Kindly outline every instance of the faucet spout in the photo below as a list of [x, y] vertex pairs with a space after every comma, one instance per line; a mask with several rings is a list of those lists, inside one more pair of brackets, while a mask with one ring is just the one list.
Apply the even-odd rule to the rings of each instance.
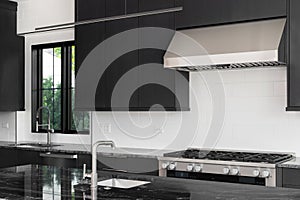
[[[40, 131], [39, 130], [39, 127], [42, 126], [47, 126], [47, 144], [50, 145], [51, 145], [51, 133], [55, 132], [53, 131], [55, 130], [51, 129], [50, 114], [50, 110], [49, 108], [45, 106], [42, 106], [38, 108], [36, 114], [36, 132]], [[47, 110], [48, 117], [47, 124], [39, 124], [39, 118], [41, 110], [43, 110], [43, 109]]]
[[[95, 143], [94, 143], [92, 147], [92, 172], [90, 176], [91, 178], [91, 187], [92, 199], [96, 199], [97, 197], [97, 184], [98, 180], [97, 167], [97, 148], [100, 146], [111, 146], [109, 147], [114, 148], [116, 147], [114, 142], [112, 141], [99, 141]], [[88, 177], [89, 175], [85, 173], [85, 169], [84, 171], [84, 177]]]
[[[92, 147], [92, 173], [97, 173], [97, 148], [100, 146], [110, 146], [111, 148], [115, 148], [115, 143], [112, 141], [99, 141], [95, 143], [94, 143]], [[97, 187], [97, 183], [96, 185], [93, 186]]]

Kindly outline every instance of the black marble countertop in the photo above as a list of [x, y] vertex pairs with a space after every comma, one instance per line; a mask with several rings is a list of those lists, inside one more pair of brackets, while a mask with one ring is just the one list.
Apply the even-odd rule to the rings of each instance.
[[[130, 189], [115, 189], [98, 187], [98, 199], [141, 200], [223, 200], [256, 200], [260, 199], [285, 200], [300, 200], [300, 190], [281, 188], [271, 188], [259, 186], [235, 184], [179, 179], [120, 173], [99, 172], [99, 180], [104, 180], [114, 177], [126, 179], [142, 180], [151, 182], [150, 184]], [[16, 200], [31, 199], [35, 200], [42, 199], [52, 200], [61, 199], [65, 200], [74, 199], [84, 199], [83, 196], [89, 196], [89, 187], [85, 184], [81, 184], [82, 172], [80, 169], [67, 169], [50, 166], [32, 165], [22, 166], [0, 169], [0, 199]]]
[[300, 157], [295, 157], [295, 158], [289, 161], [279, 164], [278, 167], [287, 168], [289, 168], [300, 169]]
[[[49, 148], [43, 147], [33, 147], [22, 145], [16, 145], [15, 143], [9, 142], [0, 141], [0, 148], [12, 148], [29, 150], [34, 151], [44, 152], [63, 153], [70, 153], [87, 154], [91, 154], [91, 145], [85, 144], [74, 144], [62, 143], [56, 144], [60, 146], [54, 146]], [[172, 151], [174, 150], [159, 150], [153, 149], [131, 148], [118, 148], [118, 147], [113, 149], [108, 147], [99, 147], [98, 152], [100, 155], [118, 157], [129, 157], [152, 158], [156, 158], [161, 156], [165, 153], [167, 153]], [[27, 143], [34, 143], [32, 142], [22, 142], [22, 144]]]

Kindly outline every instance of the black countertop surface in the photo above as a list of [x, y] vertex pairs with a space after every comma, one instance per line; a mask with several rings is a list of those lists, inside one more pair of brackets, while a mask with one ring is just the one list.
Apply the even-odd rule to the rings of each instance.
[[[87, 144], [80, 144], [58, 143], [53, 143], [57, 145], [58, 146], [48, 147], [32, 147], [24, 145], [17, 144], [10, 142], [0, 141], [0, 148], [6, 148], [13, 149], [11, 148], [26, 150], [44, 152], [62, 153], [81, 154], [91, 154], [91, 145]], [[122, 148], [124, 147], [119, 148], [117, 147], [113, 149], [108, 147], [99, 147], [98, 150], [98, 154], [100, 154], [108, 156], [118, 157], [119, 156], [123, 157], [146, 158], [156, 158], [161, 156], [165, 153], [173, 151], [171, 150], [160, 150], [154, 149], [132, 148]], [[23, 142], [20, 144], [31, 143], [35, 143], [33, 142]]]
[[[131, 189], [113, 189], [98, 187], [98, 199], [147, 200], [181, 200], [203, 200], [264, 200], [268, 199], [273, 200], [300, 200], [300, 190], [280, 188], [271, 188], [260, 186], [244, 185], [225, 183], [178, 179], [171, 178], [117, 173], [99, 172], [99, 180], [103, 180], [115, 177], [129, 179], [150, 181], [150, 184]], [[82, 197], [89, 194], [89, 187], [85, 184], [80, 184], [83, 172], [79, 169], [65, 169], [51, 166], [31, 165], [27, 165], [9, 168], [0, 169], [0, 199], [11, 199], [15, 200], [26, 199], [45, 199], [49, 200], [64, 199], [85, 199]]]

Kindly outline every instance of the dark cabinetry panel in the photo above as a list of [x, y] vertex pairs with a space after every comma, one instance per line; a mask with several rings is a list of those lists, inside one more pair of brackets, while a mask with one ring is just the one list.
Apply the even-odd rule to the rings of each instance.
[[[145, 80], [150, 83], [146, 84], [140, 84], [143, 85], [139, 90], [140, 94], [140, 106], [145, 108], [147, 110], [154, 105], [161, 105], [167, 110], [184, 110], [188, 108], [188, 104], [177, 108], [176, 99], [176, 74], [178, 72], [164, 68], [163, 63], [163, 57], [170, 43], [175, 32], [175, 18], [174, 13], [162, 14], [149, 16], [139, 17], [139, 27], [155, 27], [157, 31], [153, 32], [157, 34], [150, 34], [146, 31], [140, 31], [139, 38], [139, 65], [146, 65], [140, 71], [139, 76], [140, 80]], [[174, 7], [175, 1], [171, 0], [162, 1], [156, 0], [155, 1], [139, 0], [139, 11], [154, 10]], [[161, 49], [144, 48], [156, 43]], [[159, 107], [152, 107], [153, 110], [159, 110]], [[186, 83], [184, 90], [189, 90]], [[188, 78], [188, 73], [181, 73], [187, 76]], [[169, 29], [166, 33], [164, 29]], [[188, 98], [188, 94], [184, 97]], [[160, 28], [162, 29], [160, 34]]]
[[[115, 57], [114, 61], [107, 67], [98, 63], [94, 67], [101, 67], [106, 69], [99, 81], [95, 97], [95, 109], [99, 111], [122, 111], [126, 110], [143, 111], [147, 111], [152, 105], [157, 104], [163, 105], [166, 110], [184, 110], [179, 108], [174, 94], [172, 93], [177, 89], [175, 71], [163, 69], [163, 57], [165, 52], [174, 33], [175, 28], [174, 13], [164, 14], [140, 17], [111, 21], [101, 23], [86, 25], [85, 30], [80, 26], [76, 26], [76, 44], [77, 52], [76, 61], [78, 68], [84, 59], [91, 50], [105, 39], [111, 38], [125, 31], [132, 30], [141, 27], [156, 27], [165, 28], [172, 30], [169, 35], [163, 37], [160, 35], [154, 35], [149, 38], [149, 34], [146, 39], [140, 31], [132, 31], [129, 37], [125, 36], [119, 44], [110, 44], [110, 46], [105, 46], [104, 51], [101, 55], [106, 62], [109, 57]], [[127, 13], [140, 12], [174, 7], [175, 3], [174, 0], [166, 0], [162, 1], [156, 0], [152, 1], [144, 0], [105, 0], [105, 12], [102, 8], [100, 13], [105, 13], [105, 17], [121, 15]], [[143, 42], [151, 42], [160, 43], [163, 49], [138, 49], [143, 47]], [[135, 67], [143, 64], [149, 64], [147, 70], [142, 71]], [[123, 49], [130, 46], [130, 50], [126, 51], [121, 55], [116, 54], [118, 49]], [[151, 84], [144, 84], [140, 81], [147, 79], [152, 80]], [[77, 2], [77, 16], [84, 12], [80, 12], [80, 4]], [[154, 80], [163, 80], [168, 87], [161, 86], [159, 82]], [[180, 87], [187, 90], [184, 99], [188, 99], [188, 83], [185, 88]], [[127, 76], [126, 82], [118, 82]], [[85, 108], [85, 105], [75, 105], [79, 108]], [[115, 92], [121, 84], [123, 89]], [[188, 81], [188, 74], [184, 74], [185, 77]], [[130, 91], [131, 93], [129, 99], [127, 96]], [[188, 103], [184, 109], [188, 109]], [[97, 0], [90, 0], [92, 2]]]
[[[115, 171], [126, 171], [130, 173], [135, 173], [151, 175], [158, 176], [158, 163], [157, 159], [145, 158], [136, 158], [117, 156], [116, 157], [98, 156], [98, 160], [97, 167], [98, 170]], [[87, 169], [91, 169], [91, 155], [85, 155], [83, 154], [78, 156], [77, 168], [82, 168], [84, 163], [85, 164], [86, 164]]]
[[282, 168], [282, 187], [291, 188], [295, 188], [300, 189], [300, 169], [284, 168]]
[[138, 8], [138, 0], [125, 0], [127, 1], [121, 0], [106, 0], [106, 15], [107, 17], [112, 16], [124, 15], [125, 14], [136, 13]]
[[201, 26], [234, 22], [241, 21], [261, 19], [266, 18], [270, 18], [282, 16], [286, 16], [286, 0], [228, 0], [224, 1], [216, 0], [176, 0], [176, 6], [183, 6], [183, 11], [176, 13], [176, 28], [185, 28]]
[[300, 7], [300, 1], [294, 0], [289, 0], [290, 5], [289, 6], [289, 54], [288, 83], [288, 106], [287, 110], [292, 111], [300, 111], [300, 62], [299, 58], [300, 46], [300, 15], [299, 11]]
[[100, 18], [105, 16], [105, 0], [76, 0], [75, 7], [76, 10], [75, 15], [75, 20], [78, 21], [88, 20]]
[[7, 1], [0, 1], [0, 30], [6, 30], [0, 32], [0, 45], [1, 43], [0, 52], [0, 111], [13, 111], [24, 110], [24, 41], [23, 37], [18, 37], [16, 34], [16, 12], [17, 4]]
[[20, 165], [37, 164], [41, 164], [41, 160], [39, 154], [39, 152], [38, 151], [22, 150], [17, 150], [17, 163], [14, 165]]
[[14, 149], [0, 149], [0, 166], [1, 168], [15, 166], [15, 164], [17, 161], [17, 151]]
[[[137, 30], [135, 36], [121, 36], [124, 38], [121, 44], [114, 39], [119, 34], [125, 31], [138, 28], [138, 18], [129, 18], [131, 19], [118, 20], [105, 22], [105, 39], [111, 40], [105, 48], [104, 56], [103, 59], [115, 58], [114, 61], [107, 66], [100, 66], [106, 68], [103, 75], [98, 84], [95, 100], [96, 110], [126, 110], [126, 108], [131, 108], [138, 107], [138, 94], [131, 98], [130, 105], [124, 105], [125, 98], [127, 91], [123, 89], [119, 92], [115, 92], [116, 88], [121, 87], [126, 89], [137, 84], [138, 77], [136, 72], [130, 76], [132, 77], [121, 85], [117, 85], [119, 80], [138, 65], [138, 51], [126, 51], [126, 47], [130, 45], [136, 49], [138, 48], [138, 37]], [[122, 2], [126, 1], [107, 0], [106, 7], [106, 15], [110, 16], [123, 15], [125, 6]], [[133, 0], [127, 2], [126, 9], [132, 12], [137, 12], [138, 6], [138, 2]], [[125, 47], [126, 52], [122, 55], [118, 55], [117, 53], [119, 49]]]

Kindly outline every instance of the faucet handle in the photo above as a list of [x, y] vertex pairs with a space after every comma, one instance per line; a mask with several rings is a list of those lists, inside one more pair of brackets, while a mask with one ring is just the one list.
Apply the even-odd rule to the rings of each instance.
[[37, 119], [36, 122], [36, 132], [39, 132], [39, 123]]
[[86, 172], [86, 164], [83, 164], [83, 179], [90, 178], [91, 178], [91, 174], [87, 173]]

